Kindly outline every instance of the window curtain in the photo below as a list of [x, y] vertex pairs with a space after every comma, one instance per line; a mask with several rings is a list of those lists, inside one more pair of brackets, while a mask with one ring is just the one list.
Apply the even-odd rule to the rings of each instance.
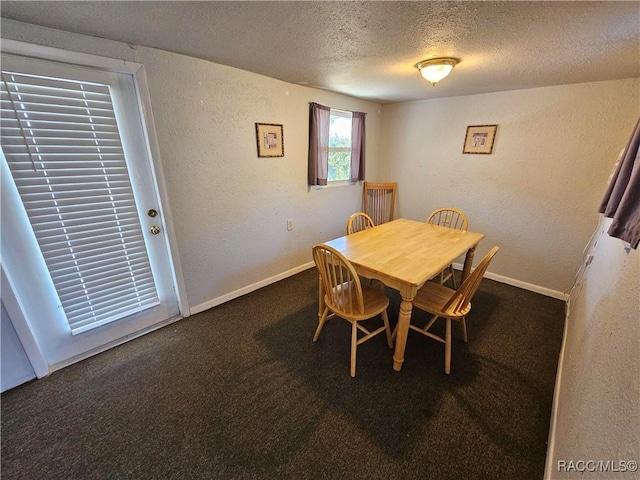
[[330, 108], [316, 103], [311, 103], [309, 114], [309, 142], [308, 165], [308, 185], [327, 185], [328, 169], [328, 153], [330, 118]]
[[613, 219], [608, 231], [609, 235], [627, 242], [636, 250], [640, 241], [640, 162], [639, 158], [640, 136], [640, 121], [639, 119], [629, 143], [625, 149], [614, 174], [610, 181], [606, 192], [599, 209], [605, 216]]
[[359, 112], [352, 112], [352, 128], [351, 151], [351, 175], [350, 182], [353, 183], [365, 179], [365, 113]]

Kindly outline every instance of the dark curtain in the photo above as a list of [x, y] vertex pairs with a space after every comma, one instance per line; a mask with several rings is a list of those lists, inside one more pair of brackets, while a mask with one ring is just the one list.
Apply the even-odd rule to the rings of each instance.
[[308, 185], [327, 185], [328, 169], [328, 152], [329, 136], [330, 114], [330, 108], [316, 103], [311, 103], [309, 113], [309, 142], [308, 165]]
[[354, 183], [365, 179], [365, 113], [359, 112], [353, 112], [352, 115], [351, 164], [351, 175], [350, 182]]
[[639, 158], [640, 136], [640, 120], [639, 120], [629, 143], [625, 149], [608, 187], [599, 209], [605, 216], [613, 219], [608, 232], [610, 236], [618, 238], [629, 243], [635, 250], [640, 242], [640, 162]]

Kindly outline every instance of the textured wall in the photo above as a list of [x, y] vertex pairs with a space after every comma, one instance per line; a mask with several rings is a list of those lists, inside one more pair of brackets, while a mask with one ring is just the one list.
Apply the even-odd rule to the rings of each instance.
[[640, 461], [640, 321], [640, 251], [624, 249], [624, 243], [605, 234], [611, 222], [606, 218], [596, 233], [595, 246], [584, 254], [593, 254], [593, 260], [581, 277], [570, 299], [563, 359], [556, 392], [555, 433], [551, 445], [553, 449], [547, 463], [546, 478], [553, 479], [573, 478], [610, 479], [638, 478], [638, 472], [588, 471], [583, 474], [569, 471], [569, 462], [583, 462], [600, 460], [617, 462], [633, 460]]
[[[381, 117], [380, 105], [310, 88], [293, 85], [239, 70], [188, 57], [157, 50], [138, 48], [134, 60], [145, 65], [154, 113], [156, 129], [189, 301], [192, 308], [234, 291], [310, 262], [312, 245], [344, 234], [347, 218], [361, 206], [361, 185], [355, 185], [316, 190], [307, 188], [308, 103], [314, 101], [337, 108], [367, 112], [367, 147], [369, 172], [376, 172], [377, 148]], [[284, 124], [284, 158], [257, 158], [255, 122]], [[293, 219], [293, 231], [286, 229], [286, 219]]]
[[[469, 228], [487, 234], [477, 250], [480, 256], [497, 243], [502, 249], [491, 264], [490, 272], [559, 292], [566, 292], [572, 285], [574, 275], [581, 261], [581, 254], [595, 227], [594, 216], [613, 164], [627, 140], [639, 114], [640, 86], [638, 79], [631, 79], [524, 90], [387, 105], [383, 109], [384, 140], [380, 146], [388, 177], [399, 183], [399, 215], [423, 221], [435, 207], [456, 206], [469, 216]], [[499, 124], [492, 155], [461, 154], [467, 125]]]
[[[361, 208], [362, 189], [359, 184], [315, 190], [307, 188], [308, 104], [313, 101], [341, 109], [367, 112], [367, 176], [374, 179], [378, 168], [378, 143], [381, 125], [381, 105], [316, 89], [287, 83], [244, 71], [181, 55], [138, 46], [134, 46], [3, 20], [2, 37], [11, 39], [141, 63], [145, 68], [171, 214], [173, 219], [189, 306], [194, 309], [253, 284], [261, 282], [312, 261], [310, 246], [344, 234], [349, 215]], [[284, 124], [284, 158], [257, 158], [255, 122]], [[286, 231], [287, 219], [293, 219], [294, 230]]]
[[[310, 261], [309, 246], [342, 233], [347, 216], [360, 207], [360, 188], [355, 186], [310, 191], [306, 185], [307, 115], [310, 100], [340, 108], [367, 111], [368, 179], [399, 181], [398, 211], [401, 216], [423, 220], [432, 209], [449, 204], [463, 209], [470, 217], [470, 228], [487, 233], [478, 254], [498, 243], [503, 249], [490, 268], [494, 273], [559, 292], [569, 290], [581, 253], [593, 229], [593, 215], [612, 165], [638, 115], [639, 81], [635, 79], [561, 86], [379, 106], [372, 103], [280, 81], [185, 56], [3, 21], [3, 37], [136, 61], [145, 64], [162, 162], [184, 275], [189, 305], [193, 308]], [[284, 123], [285, 158], [258, 159], [255, 150], [254, 122]], [[466, 125], [499, 124], [493, 155], [463, 155], [461, 151]], [[286, 231], [286, 219], [294, 220], [294, 231]]]

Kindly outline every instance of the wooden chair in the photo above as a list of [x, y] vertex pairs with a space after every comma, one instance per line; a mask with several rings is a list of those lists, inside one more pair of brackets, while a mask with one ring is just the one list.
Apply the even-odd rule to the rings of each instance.
[[[468, 228], [468, 222], [467, 218], [463, 212], [457, 209], [450, 207], [436, 209], [430, 214], [426, 221], [428, 223], [466, 231]], [[457, 288], [457, 284], [454, 269], [452, 263], [440, 273], [440, 284], [444, 284], [451, 277], [453, 288]]]
[[465, 231], [468, 229], [468, 221], [466, 215], [460, 210], [450, 207], [436, 209], [430, 215], [425, 222], [429, 223]]
[[[389, 300], [380, 289], [363, 286], [353, 266], [343, 255], [333, 248], [326, 245], [315, 245], [313, 249], [313, 258], [318, 270], [324, 293], [325, 306], [313, 339], [316, 343], [326, 321], [329, 310], [352, 324], [351, 343], [350, 376], [355, 378], [356, 370], [356, 352], [357, 346], [385, 331], [389, 347], [393, 348], [387, 312]], [[361, 325], [362, 321], [370, 319], [381, 314], [384, 325], [372, 331]], [[358, 338], [358, 331], [365, 333], [364, 337]]]
[[[445, 373], [449, 375], [451, 360], [451, 320], [459, 320], [462, 325], [463, 341], [467, 342], [466, 318], [471, 308], [471, 300], [475, 294], [490, 262], [499, 249], [496, 245], [485, 256], [472, 273], [468, 276], [457, 290], [453, 290], [443, 285], [428, 281], [418, 292], [414, 300], [413, 306], [432, 314], [433, 316], [422, 329], [410, 323], [409, 328], [445, 344]], [[429, 331], [429, 330], [439, 317], [446, 318], [445, 337], [443, 338]]]
[[358, 212], [351, 215], [347, 223], [347, 233], [348, 235], [370, 228], [374, 227], [374, 223], [370, 216], [363, 212]]
[[364, 211], [372, 218], [374, 225], [379, 225], [394, 219], [395, 200], [397, 188], [397, 182], [385, 183], [380, 183], [364, 182], [363, 193], [363, 201]]

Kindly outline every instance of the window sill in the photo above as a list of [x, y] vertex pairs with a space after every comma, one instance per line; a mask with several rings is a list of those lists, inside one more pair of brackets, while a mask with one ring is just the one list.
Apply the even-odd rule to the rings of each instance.
[[346, 181], [336, 181], [328, 182], [328, 184], [323, 186], [310, 186], [309, 188], [313, 190], [321, 190], [329, 188], [344, 187], [353, 186], [357, 186], [362, 185], [360, 181], [353, 183], [349, 183], [351, 182], [344, 180]]

